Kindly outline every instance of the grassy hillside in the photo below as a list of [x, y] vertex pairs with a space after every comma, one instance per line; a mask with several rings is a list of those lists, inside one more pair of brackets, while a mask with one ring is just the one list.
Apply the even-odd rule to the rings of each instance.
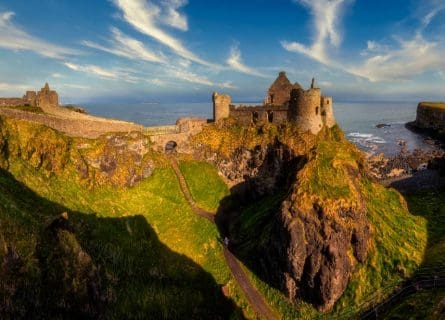
[[218, 175], [217, 169], [213, 166], [205, 162], [191, 161], [180, 161], [180, 169], [184, 176], [194, 201], [202, 208], [209, 211], [216, 211], [219, 205], [219, 203], [222, 199], [230, 194], [228, 187]]
[[[4, 139], [0, 141], [4, 169], [0, 172], [0, 260], [6, 261], [16, 254], [20, 263], [19, 274], [12, 268], [0, 271], [6, 281], [0, 285], [0, 290], [6, 290], [11, 300], [4, 302], [11, 307], [0, 318], [7, 318], [8, 313], [24, 317], [33, 304], [54, 301], [53, 314], [61, 314], [62, 306], [85, 302], [86, 289], [84, 275], [80, 268], [89, 268], [88, 276], [99, 274], [100, 299], [106, 318], [113, 319], [130, 318], [201, 318], [214, 319], [239, 318], [243, 313], [249, 317], [253, 315], [225, 263], [216, 227], [193, 213], [182, 195], [176, 177], [164, 160], [145, 156], [142, 161], [151, 161], [157, 165], [150, 176], [131, 188], [106, 183], [105, 178], [99, 170], [82, 178], [78, 176], [78, 146], [88, 143], [88, 150], [81, 149], [81, 156], [104, 155], [102, 148], [112, 150], [105, 140], [89, 141], [68, 138], [50, 129], [32, 124], [7, 120], [8, 124], [1, 127]], [[69, 215], [70, 232], [58, 232], [55, 240], [48, 236], [47, 226], [65, 210]], [[42, 290], [40, 283], [42, 277], [50, 279], [56, 288], [53, 292]], [[122, 172], [131, 167], [130, 159], [121, 158]], [[114, 173], [115, 181], [125, 180], [125, 174]], [[66, 266], [62, 268], [52, 268], [47, 265]], [[203, 198], [208, 204], [216, 200]], [[60, 279], [61, 286], [53, 279]], [[43, 310], [34, 310], [35, 315]]]

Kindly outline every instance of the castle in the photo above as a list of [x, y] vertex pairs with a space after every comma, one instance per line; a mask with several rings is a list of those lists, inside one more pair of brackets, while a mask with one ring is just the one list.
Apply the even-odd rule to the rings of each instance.
[[0, 107], [11, 107], [24, 106], [37, 107], [41, 108], [44, 112], [48, 112], [50, 113], [59, 107], [59, 99], [58, 95], [56, 91], [50, 90], [48, 83], [46, 83], [44, 87], [38, 92], [32, 91], [27, 91], [25, 95], [21, 98], [0, 98]]
[[333, 112], [332, 104], [333, 102], [332, 97], [322, 96], [320, 88], [317, 88], [313, 78], [309, 90], [304, 90], [298, 83], [292, 84], [287, 77], [284, 71], [282, 71], [269, 89], [266, 97], [262, 105], [256, 106], [236, 106], [232, 104], [230, 96], [217, 93], [213, 93], [213, 107], [214, 121], [217, 122], [226, 118], [232, 118], [240, 125], [260, 124], [268, 122], [279, 125], [288, 121], [297, 124], [302, 131], [309, 131], [315, 135], [325, 126], [329, 128], [333, 127], [336, 123]]

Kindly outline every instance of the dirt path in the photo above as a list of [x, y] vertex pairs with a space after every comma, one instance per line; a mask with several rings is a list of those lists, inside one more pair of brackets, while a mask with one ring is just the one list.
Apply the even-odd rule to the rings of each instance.
[[[244, 293], [254, 311], [263, 319], [272, 320], [279, 319], [266, 303], [264, 299], [250, 281], [237, 258], [224, 246], [224, 256], [227, 264], [233, 276]], [[214, 223], [215, 223], [214, 214], [206, 211], [198, 207], [192, 198], [191, 194], [186, 183], [185, 179], [180, 170], [176, 159], [171, 155], [170, 160], [173, 169], [179, 181], [181, 189], [186, 199], [196, 214]]]

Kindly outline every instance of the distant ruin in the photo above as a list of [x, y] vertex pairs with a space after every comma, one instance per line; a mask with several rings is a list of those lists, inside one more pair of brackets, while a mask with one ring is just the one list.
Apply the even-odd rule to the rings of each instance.
[[52, 113], [50, 112], [58, 108], [59, 108], [59, 97], [56, 91], [50, 89], [50, 88], [47, 82], [44, 87], [38, 92], [32, 91], [27, 91], [22, 98], [0, 98], [0, 107], [19, 107], [23, 106], [36, 107], [41, 108], [45, 112]]
[[266, 123], [267, 122], [279, 125], [288, 121], [295, 123], [300, 127], [302, 131], [309, 131], [316, 135], [321, 130], [323, 126], [332, 127], [336, 124], [332, 106], [333, 102], [332, 97], [322, 96], [320, 88], [316, 87], [314, 78], [309, 89], [305, 91], [298, 83], [292, 84], [288, 79], [284, 71], [282, 71], [269, 89], [266, 97], [262, 105], [254, 106], [232, 105], [230, 96], [220, 94], [216, 92], [213, 95], [213, 107], [214, 121], [217, 122], [226, 118], [232, 118], [240, 125], [246, 125]]

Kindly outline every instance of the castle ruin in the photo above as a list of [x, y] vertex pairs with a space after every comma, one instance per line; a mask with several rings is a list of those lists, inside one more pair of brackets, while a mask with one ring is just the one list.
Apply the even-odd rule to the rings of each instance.
[[266, 123], [267, 122], [279, 125], [288, 121], [296, 124], [300, 127], [302, 131], [309, 131], [315, 135], [325, 126], [329, 128], [333, 127], [336, 123], [333, 112], [333, 102], [332, 97], [322, 96], [320, 88], [316, 87], [314, 78], [309, 89], [305, 90], [297, 83], [293, 84], [289, 81], [284, 71], [282, 71], [269, 89], [263, 105], [255, 106], [232, 105], [230, 96], [217, 93], [213, 93], [213, 107], [214, 121], [217, 122], [226, 118], [232, 118], [240, 125], [246, 125]]
[[27, 91], [22, 98], [0, 98], [0, 107], [20, 107], [24, 106], [35, 107], [41, 108], [44, 112], [50, 113], [55, 110], [59, 107], [59, 99], [58, 95], [56, 91], [50, 89], [50, 88], [47, 82], [44, 87], [38, 92], [32, 91]]

